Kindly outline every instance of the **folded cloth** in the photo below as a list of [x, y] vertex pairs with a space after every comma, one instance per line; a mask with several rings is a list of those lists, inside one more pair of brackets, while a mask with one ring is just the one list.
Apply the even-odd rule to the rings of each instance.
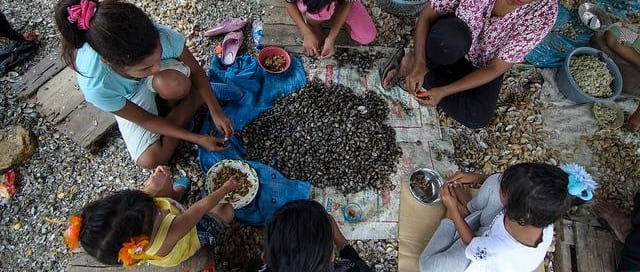
[[[306, 77], [300, 58], [292, 59], [292, 64], [287, 72], [279, 74], [270, 74], [263, 71], [257, 63], [256, 59], [250, 56], [238, 56], [235, 63], [229, 66], [222, 65], [219, 57], [215, 56], [212, 60], [209, 71], [209, 79], [213, 82], [224, 83], [245, 91], [239, 100], [229, 101], [223, 106], [223, 110], [233, 124], [235, 130], [240, 131], [263, 112], [271, 108], [276, 99], [290, 94], [302, 88], [306, 83]], [[242, 223], [247, 224], [258, 225], [266, 223], [277, 209], [286, 203], [293, 200], [310, 198], [311, 186], [308, 182], [290, 179], [285, 177], [272, 167], [256, 161], [245, 161], [255, 169], [259, 176], [260, 186], [256, 199], [248, 205], [236, 211], [236, 219]], [[225, 150], [217, 152], [210, 152], [199, 146], [198, 151], [201, 168], [205, 174], [210, 167], [219, 161], [225, 159], [244, 160], [245, 149], [238, 138], [234, 136], [229, 139], [229, 145]], [[210, 118], [206, 118], [200, 131], [201, 134], [208, 134], [221, 135]]]

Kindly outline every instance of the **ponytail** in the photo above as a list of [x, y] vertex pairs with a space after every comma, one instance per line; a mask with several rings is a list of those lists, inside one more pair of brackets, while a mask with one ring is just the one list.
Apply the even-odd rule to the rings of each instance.
[[[99, 2], [95, 0], [59, 0], [55, 8], [55, 20], [62, 37], [62, 57], [64, 61], [75, 69], [75, 51], [87, 43], [103, 58], [113, 65], [120, 66], [131, 66], [137, 64], [146, 57], [152, 54], [159, 45], [159, 32], [149, 17], [140, 9], [134, 5], [116, 0], [106, 0]], [[96, 3], [94, 13], [89, 17], [85, 17], [86, 23], [71, 15], [70, 11], [79, 6], [83, 1], [87, 4]]]

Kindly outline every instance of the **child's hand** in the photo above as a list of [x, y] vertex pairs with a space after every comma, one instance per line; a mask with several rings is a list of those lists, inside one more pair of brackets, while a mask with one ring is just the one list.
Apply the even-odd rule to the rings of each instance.
[[225, 138], [229, 138], [233, 135], [234, 131], [234, 129], [232, 123], [228, 117], [225, 114], [221, 112], [222, 113], [214, 114], [212, 118], [217, 129], [223, 132], [225, 137]]
[[447, 181], [447, 183], [462, 184], [472, 184], [474, 183], [479, 184], [483, 182], [486, 178], [486, 176], [482, 174], [476, 173], [469, 173], [458, 171]]
[[206, 135], [200, 135], [199, 141], [196, 143], [209, 151], [220, 151], [225, 149], [224, 140], [225, 139], [220, 138], [216, 138], [212, 136]]
[[234, 176], [232, 177], [224, 183], [220, 189], [227, 193], [230, 192], [231, 192], [238, 188], [242, 185], [239, 180], [236, 176]]
[[328, 36], [325, 40], [322, 51], [320, 55], [320, 57], [321, 59], [328, 58], [335, 54], [335, 45], [334, 47], [335, 40], [329, 37]]
[[449, 214], [455, 211], [457, 211], [457, 204], [458, 202], [455, 193], [453, 192], [453, 188], [454, 184], [449, 182], [446, 182], [440, 189], [440, 196], [443, 204], [447, 210], [447, 217], [449, 217]]
[[303, 40], [303, 45], [305, 53], [306, 56], [315, 57], [319, 56], [320, 54], [320, 42], [318, 38], [315, 34], [311, 33], [303, 36], [304, 42]]

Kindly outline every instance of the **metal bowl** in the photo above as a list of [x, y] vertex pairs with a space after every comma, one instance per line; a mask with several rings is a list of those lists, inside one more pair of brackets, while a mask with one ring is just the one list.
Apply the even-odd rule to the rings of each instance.
[[444, 179], [435, 171], [431, 169], [427, 168], [421, 168], [414, 171], [411, 175], [409, 181], [409, 188], [412, 195], [417, 201], [423, 204], [428, 205], [433, 205], [438, 203], [441, 201], [439, 193], [440, 189], [444, 183]]
[[593, 30], [605, 30], [608, 26], [612, 24], [611, 18], [603, 9], [596, 5], [591, 3], [584, 3], [579, 6], [578, 10], [578, 14], [581, 21], [589, 28]]

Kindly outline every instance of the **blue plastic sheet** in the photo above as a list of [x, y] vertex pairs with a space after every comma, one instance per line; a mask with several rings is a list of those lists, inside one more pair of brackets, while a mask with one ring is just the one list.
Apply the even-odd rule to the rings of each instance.
[[[579, 18], [576, 10], [572, 11], [560, 6], [556, 23], [547, 37], [530, 52], [526, 57], [526, 61], [537, 67], [553, 68], [560, 67], [570, 52], [579, 47], [588, 46], [590, 40], [594, 33], [581, 22]], [[640, 12], [640, 0], [625, 1], [617, 0], [596, 0], [591, 2], [602, 8], [612, 16], [614, 21], [623, 20], [630, 14]], [[559, 32], [560, 30], [567, 27], [572, 28], [576, 33], [575, 37], [568, 37]]]
[[[303, 87], [306, 83], [306, 77], [300, 58], [292, 59], [291, 67], [284, 74], [270, 74], [263, 71], [253, 57], [244, 55], [238, 57], [232, 66], [222, 66], [218, 57], [213, 57], [209, 71], [209, 78], [211, 82], [224, 83], [233, 86], [245, 93], [239, 95], [234, 92], [226, 96], [237, 100], [229, 99], [224, 102], [223, 109], [232, 122], [236, 131], [240, 131], [263, 112], [271, 108], [275, 100], [280, 97], [289, 95]], [[260, 186], [256, 199], [250, 204], [236, 211], [236, 219], [245, 224], [261, 225], [268, 221], [276, 210], [287, 202], [293, 200], [310, 198], [311, 186], [308, 182], [304, 181], [288, 179], [271, 167], [256, 161], [245, 161], [255, 169], [259, 176]], [[229, 139], [229, 147], [223, 151], [217, 152], [210, 152], [199, 146], [198, 151], [201, 168], [205, 174], [211, 166], [223, 159], [232, 159], [243, 160], [246, 150], [235, 136]], [[209, 117], [203, 123], [200, 133], [220, 135]]]

